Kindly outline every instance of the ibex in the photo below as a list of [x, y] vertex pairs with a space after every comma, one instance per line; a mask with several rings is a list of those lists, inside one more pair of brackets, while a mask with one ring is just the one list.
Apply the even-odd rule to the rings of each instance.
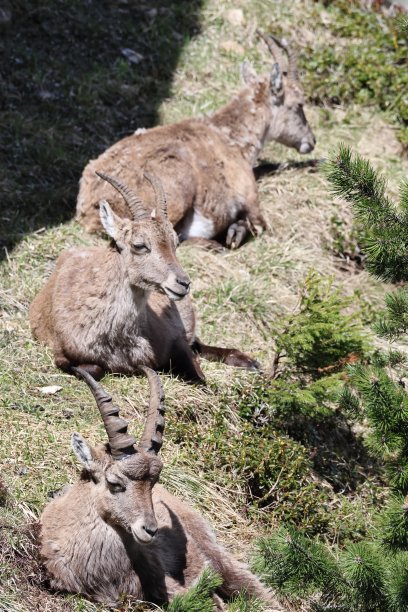
[[187, 119], [175, 124], [161, 126], [135, 133], [117, 142], [96, 159], [89, 162], [82, 175], [77, 203], [77, 219], [90, 232], [101, 229], [98, 210], [100, 201], [109, 197], [114, 211], [121, 216], [127, 216], [129, 212], [126, 207], [107, 185], [96, 177], [95, 170], [113, 174], [129, 185], [137, 188], [146, 200], [150, 197], [142, 182], [144, 169], [153, 172], [162, 179], [168, 202], [169, 218], [181, 240], [193, 239], [203, 242], [213, 239], [226, 242], [227, 246], [234, 248], [240, 246], [249, 232], [258, 233], [266, 227], [259, 205], [257, 185], [253, 173], [253, 167], [263, 146], [272, 140], [297, 149], [300, 153], [311, 153], [315, 144], [315, 138], [303, 112], [304, 96], [298, 77], [295, 54], [282, 42], [273, 37], [264, 38], [274, 58], [271, 74], [259, 78], [248, 62], [243, 64], [242, 71], [245, 87], [225, 106], [209, 117]]
[[194, 310], [189, 296], [190, 280], [177, 261], [175, 253], [177, 237], [168, 219], [164, 194], [161, 183], [156, 177], [146, 174], [156, 193], [156, 208], [148, 208], [137, 195], [120, 181], [100, 173], [101, 178], [107, 181], [121, 194], [132, 213], [134, 220], [118, 218], [106, 201], [101, 203], [101, 221], [112, 242], [110, 247], [72, 248], [62, 253], [51, 276], [30, 307], [30, 324], [35, 337], [51, 346], [57, 366], [67, 371], [73, 366], [81, 365], [99, 379], [106, 371], [128, 374], [134, 373], [141, 364], [155, 369], [172, 368], [190, 381], [204, 378], [195, 354], [232, 365], [256, 369], [258, 363], [237, 350], [204, 346], [196, 337]]
[[93, 448], [76, 432], [72, 437], [73, 450], [84, 468], [79, 481], [46, 506], [41, 517], [41, 554], [51, 578], [51, 586], [55, 589], [81, 593], [95, 601], [113, 605], [126, 595], [160, 605], [169, 601], [177, 594], [186, 591], [200, 575], [206, 566], [211, 566], [222, 577], [222, 584], [213, 599], [218, 609], [223, 609], [221, 598], [228, 598], [241, 591], [271, 603], [270, 610], [282, 610], [273, 593], [263, 586], [257, 578], [217, 543], [209, 525], [198, 513], [157, 483], [162, 467], [158, 454], [161, 447], [164, 425], [164, 399], [159, 377], [150, 368], [143, 368], [150, 382], [150, 404], [144, 429], [139, 444], [127, 432], [127, 422], [119, 417], [119, 408], [113, 405], [112, 399], [86, 371], [76, 368], [75, 372], [87, 382], [94, 396], [105, 426], [108, 438], [108, 445]]

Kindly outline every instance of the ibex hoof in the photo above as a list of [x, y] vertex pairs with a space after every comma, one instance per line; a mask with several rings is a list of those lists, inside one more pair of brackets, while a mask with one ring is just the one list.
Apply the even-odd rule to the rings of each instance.
[[234, 223], [229, 226], [226, 238], [226, 244], [228, 248], [234, 249], [238, 248], [244, 241], [248, 233], [248, 229], [245, 223], [241, 221], [237, 221], [239, 222]]

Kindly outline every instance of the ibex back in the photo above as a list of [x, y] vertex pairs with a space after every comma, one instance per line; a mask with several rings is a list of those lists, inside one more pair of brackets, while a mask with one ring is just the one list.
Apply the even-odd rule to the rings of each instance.
[[123, 596], [131, 596], [161, 605], [189, 588], [209, 564], [219, 573], [223, 581], [213, 599], [217, 609], [223, 609], [221, 598], [228, 598], [241, 591], [250, 596], [261, 598], [270, 604], [269, 610], [283, 610], [274, 595], [260, 583], [258, 579], [216, 542], [210, 527], [200, 515], [157, 483], [163, 465], [157, 455], [161, 447], [164, 424], [164, 398], [158, 375], [145, 367], [151, 390], [149, 412], [139, 445], [127, 432], [127, 423], [119, 417], [119, 409], [112, 405], [111, 397], [84, 371], [76, 368], [76, 373], [85, 379], [94, 395], [108, 434], [109, 445], [92, 449], [78, 433], [73, 435], [73, 448], [84, 468], [80, 480], [66, 492], [49, 503], [41, 516], [41, 553], [51, 577], [51, 583], [54, 588], [81, 593], [97, 601], [113, 605]]
[[145, 198], [150, 198], [142, 181], [144, 169], [150, 170], [161, 177], [168, 199], [169, 218], [181, 240], [190, 239], [226, 239], [227, 246], [238, 247], [249, 232], [258, 233], [265, 228], [265, 222], [260, 210], [257, 186], [252, 169], [264, 144], [272, 140], [297, 149], [301, 153], [311, 153], [315, 144], [314, 136], [303, 111], [304, 97], [297, 73], [295, 55], [285, 44], [271, 37], [265, 39], [274, 58], [271, 74], [259, 78], [247, 62], [241, 70], [246, 85], [232, 101], [209, 117], [187, 119], [175, 124], [156, 127], [124, 138], [112, 146], [97, 159], [89, 162], [82, 175], [77, 204], [77, 218], [89, 232], [101, 229], [98, 209], [100, 200], [109, 197], [114, 210], [122, 216], [130, 214], [125, 206], [106, 184], [95, 176], [95, 170], [112, 173], [131, 186], [136, 187]]
[[33, 302], [30, 309], [30, 323], [34, 336], [51, 346], [57, 366], [68, 371], [72, 366], [83, 365], [98, 378], [106, 371], [130, 374], [136, 372], [139, 365], [145, 365], [155, 369], [172, 368], [190, 381], [204, 378], [195, 353], [233, 365], [253, 368], [258, 364], [238, 350], [204, 346], [195, 336], [195, 319], [193, 307], [189, 296], [190, 280], [176, 259], [177, 236], [168, 220], [165, 197], [160, 181], [152, 175], [146, 175], [156, 194], [155, 208], [149, 207], [131, 190], [114, 178], [101, 174], [123, 197], [134, 219], [122, 219], [113, 212], [106, 201], [101, 203], [101, 218], [103, 226], [113, 242], [110, 247], [70, 249], [61, 255], [50, 278]]

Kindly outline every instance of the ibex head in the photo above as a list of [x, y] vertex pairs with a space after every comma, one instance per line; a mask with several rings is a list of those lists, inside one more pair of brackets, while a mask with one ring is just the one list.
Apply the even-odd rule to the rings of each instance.
[[97, 172], [98, 176], [110, 183], [124, 198], [131, 212], [133, 219], [122, 219], [114, 213], [108, 203], [104, 200], [100, 202], [100, 215], [102, 224], [108, 234], [114, 241], [124, 261], [128, 274], [130, 284], [146, 290], [160, 290], [173, 300], [180, 300], [189, 292], [190, 280], [177, 261], [175, 253], [178, 242], [177, 236], [167, 218], [166, 201], [161, 182], [155, 177], [147, 173], [143, 176], [153, 185], [156, 196], [156, 205], [155, 209], [149, 209], [135, 193], [120, 181], [103, 173]]
[[149, 544], [155, 536], [158, 527], [153, 508], [152, 495], [152, 488], [158, 480], [163, 464], [157, 455], [161, 447], [164, 427], [164, 394], [158, 375], [152, 370], [146, 367], [141, 367], [149, 379], [150, 391], [150, 403], [144, 430], [140, 442], [136, 445], [136, 440], [127, 433], [127, 422], [119, 417], [119, 408], [113, 405], [112, 399], [96, 381], [82, 368], [73, 368], [74, 372], [86, 381], [94, 396], [106, 429], [109, 441], [105, 448], [91, 448], [78, 432], [72, 435], [72, 446], [77, 457], [84, 467], [84, 477], [93, 488], [92, 495], [97, 511], [101, 518], [112, 526], [123, 529], [132, 536], [140, 544]]
[[[304, 105], [304, 93], [298, 77], [296, 55], [289, 47], [285, 40], [281, 41], [273, 36], [265, 36], [257, 30], [258, 35], [265, 41], [273, 57], [274, 61], [268, 81], [270, 115], [269, 128], [265, 138], [265, 142], [272, 140], [296, 149], [302, 154], [309, 153], [313, 150], [316, 142], [314, 135], [308, 123], [303, 109]], [[247, 64], [243, 68], [242, 72], [244, 80], [248, 84], [258, 78], [251, 65]]]

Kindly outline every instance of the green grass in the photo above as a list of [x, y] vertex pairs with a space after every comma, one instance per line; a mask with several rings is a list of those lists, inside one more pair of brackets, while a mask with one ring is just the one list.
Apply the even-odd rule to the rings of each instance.
[[[94, 445], [104, 439], [103, 428], [86, 387], [55, 369], [50, 351], [32, 340], [27, 319], [28, 306], [48, 276], [59, 253], [68, 246], [98, 243], [72, 220], [78, 180], [86, 162], [116, 140], [139, 127], [215, 110], [239, 89], [239, 63], [248, 56], [259, 70], [270, 71], [271, 57], [254, 33], [256, 24], [269, 31], [294, 32], [299, 41], [306, 94], [313, 99], [312, 74], [306, 62], [312, 41], [318, 50], [324, 47], [326, 32], [322, 25], [326, 11], [332, 20], [338, 8], [315, 3], [242, 0], [243, 24], [234, 26], [227, 20], [228, 0], [165, 3], [121, 2], [14, 2], [11, 24], [1, 26], [0, 49], [3, 56], [1, 136], [2, 140], [0, 183], [3, 191], [1, 215], [1, 247], [0, 288], [0, 476], [9, 494], [0, 494], [0, 606], [9, 611], [48, 610], [102, 610], [79, 597], [51, 595], [40, 584], [33, 541], [20, 528], [37, 519], [51, 492], [76, 479], [78, 471], [70, 446], [71, 433], [78, 430]], [[259, 406], [271, 406], [295, 387], [269, 386], [256, 375], [202, 361], [208, 386], [197, 388], [163, 375], [168, 410], [165, 441], [163, 483], [209, 517], [221, 541], [240, 558], [247, 561], [255, 537], [271, 534], [279, 523], [293, 524], [330, 542], [342, 542], [347, 537], [358, 540], [375, 521], [375, 513], [387, 494], [382, 467], [367, 460], [360, 430], [352, 431], [350, 423], [333, 413], [333, 400], [322, 406], [322, 390], [315, 387], [304, 414], [296, 417], [280, 401], [280, 411], [269, 411], [267, 433], [258, 426], [265, 413], [254, 414]], [[337, 256], [348, 240], [354, 240], [351, 212], [345, 202], [333, 202], [320, 171], [294, 168], [263, 176], [259, 183], [261, 204], [271, 230], [235, 252], [216, 254], [187, 245], [179, 249], [179, 258], [192, 277], [200, 338], [205, 342], [240, 348], [254, 355], [268, 369], [275, 353], [278, 330], [297, 308], [304, 279], [311, 268], [332, 278], [341, 295], [349, 296], [353, 313], [362, 307], [365, 325], [383, 302], [384, 288], [361, 268]], [[387, 170], [392, 196], [408, 170], [388, 112], [351, 97], [346, 104], [305, 107], [317, 137], [316, 158], [326, 157], [341, 139], [368, 157], [375, 166]], [[135, 433], [140, 432], [147, 399], [146, 380], [107, 375], [103, 383], [120, 404]], [[271, 144], [262, 153], [263, 160], [300, 161], [296, 152]], [[119, 51], [127, 46], [146, 56], [140, 64], [131, 66]], [[245, 54], [223, 52], [221, 43], [230, 39], [242, 45]], [[62, 391], [52, 396], [42, 394], [39, 388], [51, 384], [61, 385]], [[341, 35], [330, 33], [330, 43], [339, 55], [343, 44]], [[156, 17], [149, 16], [149, 9], [159, 8]]]

